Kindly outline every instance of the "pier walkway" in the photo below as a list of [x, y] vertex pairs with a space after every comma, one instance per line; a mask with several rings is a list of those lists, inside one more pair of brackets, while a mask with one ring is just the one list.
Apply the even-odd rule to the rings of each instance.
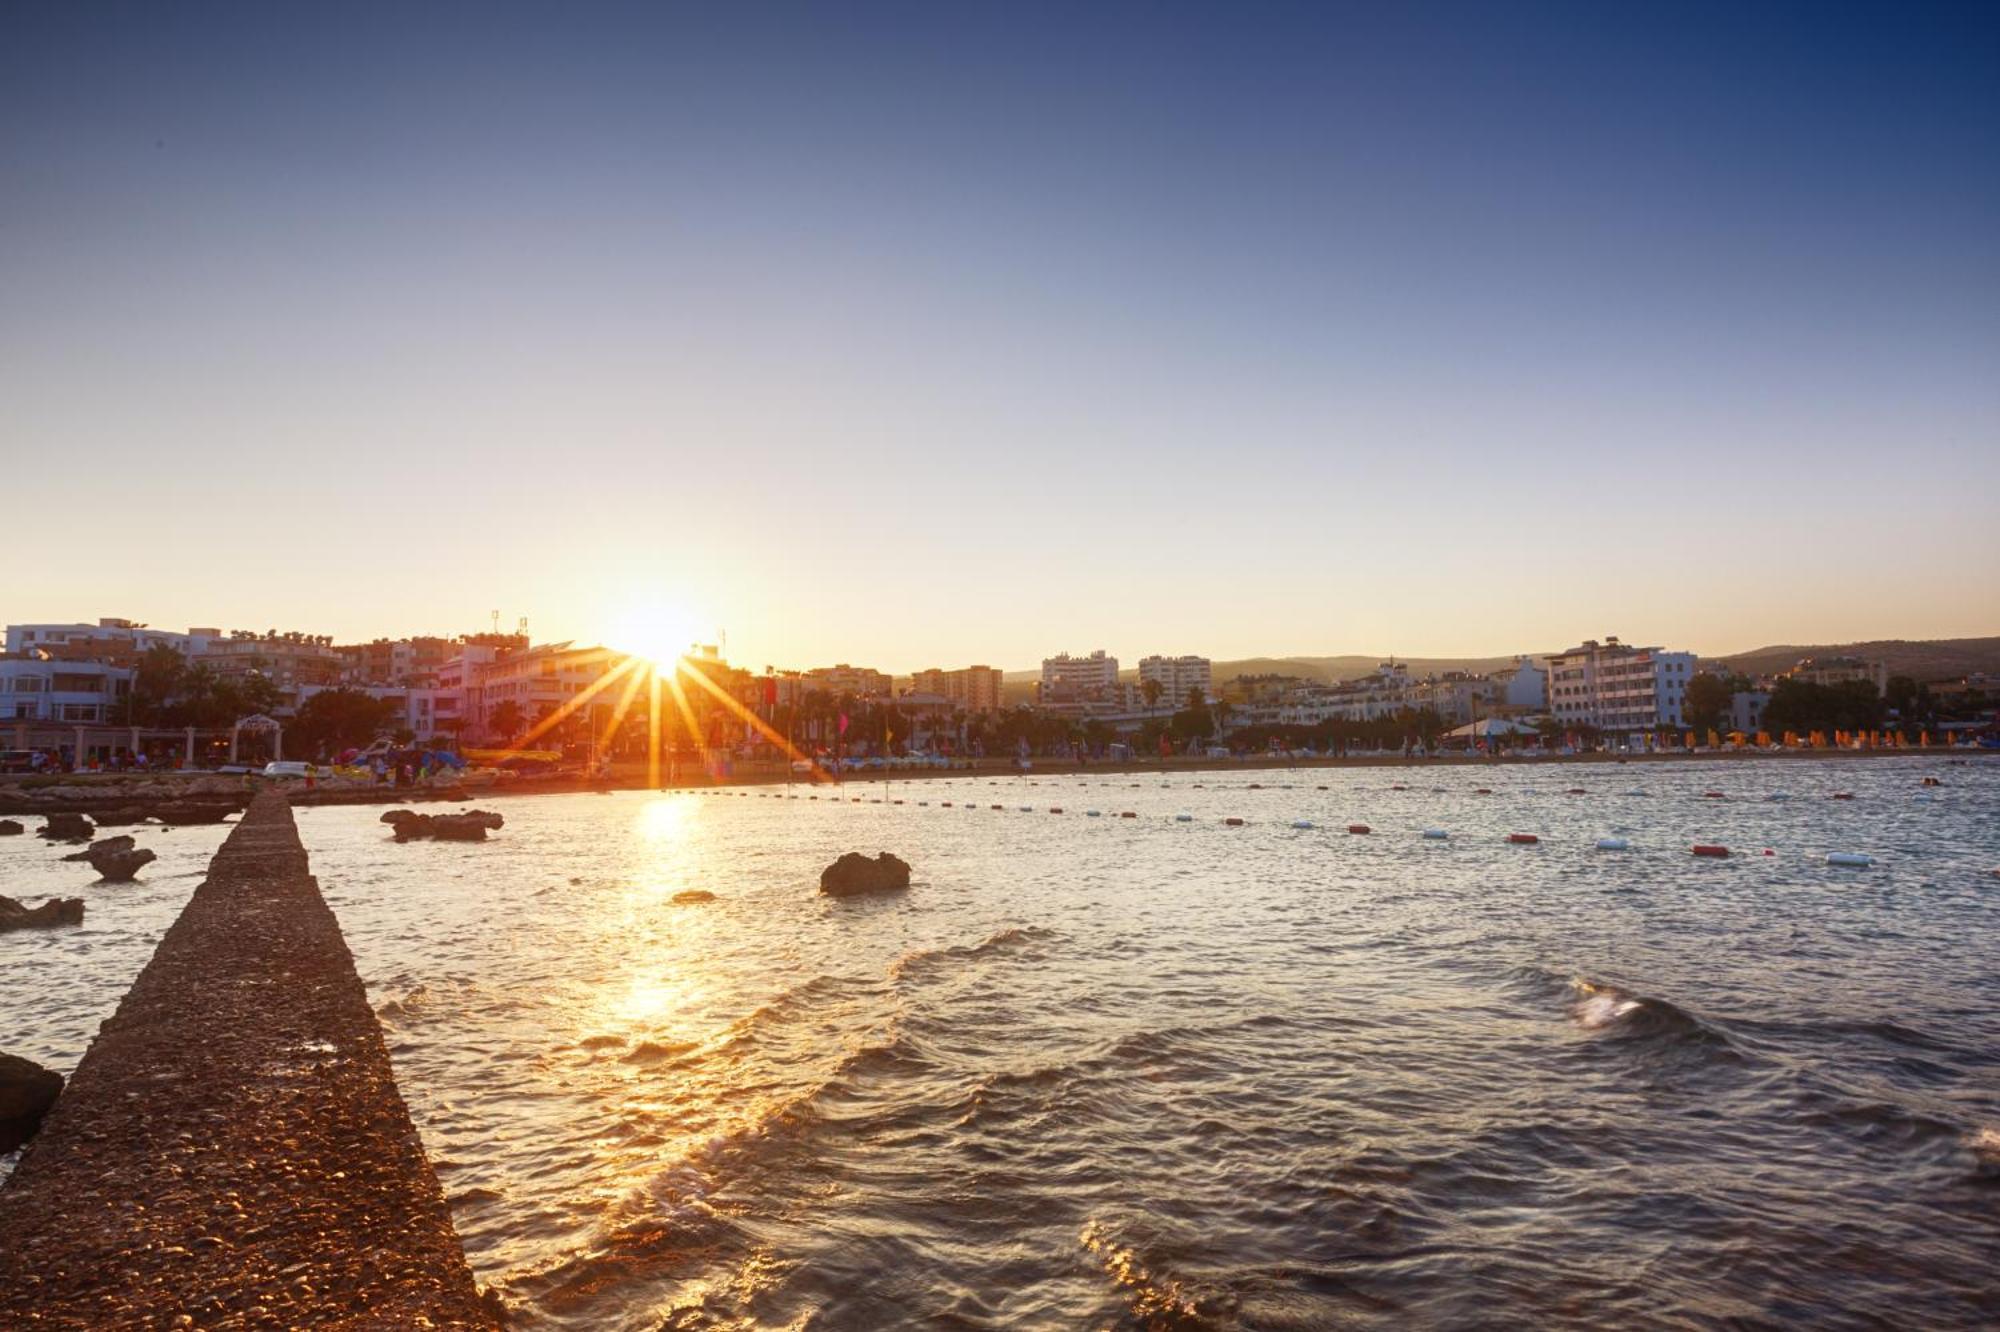
[[500, 1322], [475, 1287], [437, 1182], [394, 1081], [382, 1035], [333, 914], [319, 895], [285, 798], [260, 793], [212, 861], [210, 871], [111, 1019], [103, 1027], [0, 1196], [0, 1326], [15, 1328], [497, 1328]]

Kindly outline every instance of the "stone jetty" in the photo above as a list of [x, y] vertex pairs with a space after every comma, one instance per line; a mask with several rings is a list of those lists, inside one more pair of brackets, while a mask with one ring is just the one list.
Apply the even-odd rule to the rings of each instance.
[[334, 916], [321, 898], [283, 795], [258, 795], [210, 865], [209, 874], [91, 1046], [0, 1194], [0, 1326], [30, 1328], [498, 1328], [501, 1314], [476, 1289], [438, 1185], [395, 1083], [380, 1030]]

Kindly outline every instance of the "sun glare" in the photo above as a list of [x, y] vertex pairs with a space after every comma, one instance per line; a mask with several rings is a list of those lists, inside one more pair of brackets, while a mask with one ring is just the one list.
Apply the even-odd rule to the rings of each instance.
[[683, 608], [663, 603], [651, 602], [632, 606], [618, 617], [606, 639], [610, 647], [658, 666], [670, 664], [688, 652], [696, 636], [692, 618]]

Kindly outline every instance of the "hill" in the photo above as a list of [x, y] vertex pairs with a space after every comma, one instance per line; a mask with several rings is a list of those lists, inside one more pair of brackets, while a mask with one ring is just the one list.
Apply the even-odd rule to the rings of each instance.
[[1977, 672], [2000, 672], [2000, 637], [1934, 640], [1878, 640], [1838, 644], [1806, 645], [1775, 645], [1721, 657], [1704, 658], [1704, 663], [1717, 663], [1748, 675], [1770, 674], [1789, 669], [1805, 658], [1852, 657], [1885, 663], [1889, 675], [1906, 675], [1922, 682], [1953, 679]]

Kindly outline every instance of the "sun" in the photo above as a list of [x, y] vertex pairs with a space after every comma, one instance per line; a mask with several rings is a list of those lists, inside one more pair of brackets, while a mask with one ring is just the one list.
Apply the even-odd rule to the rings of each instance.
[[689, 651], [695, 639], [694, 620], [683, 607], [661, 601], [645, 601], [631, 605], [617, 616], [606, 639], [608, 646], [659, 667], [672, 664]]

